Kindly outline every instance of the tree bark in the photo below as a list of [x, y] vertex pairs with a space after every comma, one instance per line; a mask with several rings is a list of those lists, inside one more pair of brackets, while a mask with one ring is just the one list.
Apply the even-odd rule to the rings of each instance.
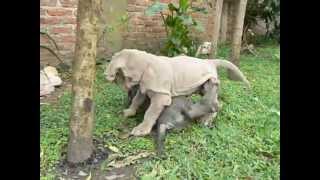
[[[247, 0], [239, 0], [231, 4], [235, 6], [235, 14], [233, 22], [233, 26], [232, 43], [231, 58], [231, 62], [238, 66], [239, 66], [240, 60], [241, 43], [243, 30], [244, 19], [246, 10]], [[234, 79], [235, 76], [233, 75], [231, 71], [228, 71], [228, 74], [231, 79]]]
[[216, 57], [218, 41], [219, 40], [220, 28], [221, 14], [222, 12], [223, 0], [215, 0], [215, 6], [213, 16], [214, 24], [212, 38], [211, 43], [212, 41], [212, 52], [210, 56], [210, 58], [214, 58]]
[[228, 14], [229, 4], [228, 2], [224, 2], [223, 5], [222, 9], [221, 22], [220, 40], [221, 42], [225, 42], [227, 38], [228, 24]]
[[73, 61], [72, 82], [72, 90], [73, 100], [72, 111], [70, 121], [70, 129], [67, 158], [68, 162], [73, 163], [78, 163], [87, 160], [91, 155], [93, 151], [92, 133], [94, 122], [94, 115], [95, 111], [93, 99], [93, 93], [96, 69], [95, 70], [96, 60], [99, 22], [101, 9], [101, 0], [78, 0], [77, 21], [76, 43], [75, 56]]

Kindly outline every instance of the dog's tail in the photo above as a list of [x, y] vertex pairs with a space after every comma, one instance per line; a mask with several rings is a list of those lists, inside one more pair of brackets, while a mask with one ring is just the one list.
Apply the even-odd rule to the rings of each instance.
[[232, 80], [240, 81], [244, 82], [247, 88], [250, 88], [250, 84], [246, 77], [244, 75], [237, 66], [230, 62], [226, 60], [218, 59], [210, 59], [209, 61], [213, 64], [218, 68], [221, 67], [225, 68], [229, 70], [234, 74], [236, 79], [234, 79]]

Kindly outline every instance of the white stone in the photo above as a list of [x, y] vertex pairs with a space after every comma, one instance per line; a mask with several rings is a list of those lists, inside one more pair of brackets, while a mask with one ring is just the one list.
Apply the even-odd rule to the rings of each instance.
[[88, 174], [83, 171], [79, 171], [78, 175], [81, 176], [87, 176]]
[[51, 66], [47, 66], [42, 70], [40, 72], [40, 96], [44, 96], [49, 94], [53, 92], [55, 90], [55, 86], [60, 86], [62, 83], [62, 81], [58, 74], [58, 72], [55, 68]]

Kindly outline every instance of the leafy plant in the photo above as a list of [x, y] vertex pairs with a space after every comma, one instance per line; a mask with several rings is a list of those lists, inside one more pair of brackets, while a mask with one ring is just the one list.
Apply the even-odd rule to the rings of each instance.
[[[131, 17], [127, 13], [122, 15], [120, 17], [115, 20], [117, 20], [115, 24], [110, 24], [104, 25], [99, 34], [98, 39], [99, 48], [102, 48], [104, 52], [105, 51], [110, 48], [110, 44], [111, 46], [115, 44], [114, 40], [112, 40], [111, 36], [112, 38], [114, 32], [117, 31], [121, 30], [123, 28], [128, 28], [127, 24]], [[107, 56], [103, 56], [97, 59], [97, 65], [100, 65], [108, 61], [109, 60], [105, 57]], [[108, 43], [107, 45], [105, 44]]]
[[102, 32], [99, 37], [98, 40], [99, 41], [103, 40], [104, 42], [105, 40], [105, 36], [109, 33], [111, 33], [115, 31], [117, 27], [118, 28], [121, 27], [127, 24], [127, 23], [131, 17], [128, 16], [128, 14], [124, 14], [118, 18], [118, 23], [114, 25], [107, 25], [102, 28]]
[[[248, 0], [247, 8], [246, 13], [245, 20], [244, 25], [245, 23], [244, 34], [248, 33], [248, 29], [252, 27], [258, 23], [258, 19], [262, 19], [265, 22], [267, 31], [266, 36], [275, 38], [279, 40], [280, 36], [280, 21], [279, 23], [278, 18], [280, 15], [280, 0]], [[272, 26], [273, 24], [273, 28], [271, 28]], [[243, 40], [246, 41], [246, 39]]]
[[[156, 2], [146, 9], [145, 14], [148, 16], [152, 16], [158, 13], [161, 15], [165, 28], [167, 36], [167, 39], [164, 47], [161, 52], [170, 57], [182, 54], [182, 53], [186, 54], [190, 56], [194, 56], [196, 52], [197, 48], [196, 41], [191, 39], [189, 35], [191, 27], [198, 31], [203, 32], [204, 29], [201, 23], [192, 18], [191, 14], [196, 12], [207, 13], [205, 8], [192, 7], [189, 0], [179, 0], [178, 6], [172, 3], [167, 4], [156, 1]], [[164, 12], [168, 10], [168, 13], [165, 17]]]

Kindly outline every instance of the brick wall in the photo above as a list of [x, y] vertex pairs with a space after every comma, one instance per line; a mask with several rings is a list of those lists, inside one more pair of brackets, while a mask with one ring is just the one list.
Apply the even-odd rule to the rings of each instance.
[[[128, 28], [128, 32], [124, 36], [124, 48], [134, 48], [138, 49], [147, 50], [154, 53], [159, 53], [160, 48], [161, 48], [166, 36], [165, 28], [160, 15], [155, 15], [151, 17], [145, 16], [144, 13], [145, 9], [149, 6], [155, 1], [151, 0], [128, 0], [128, 4], [127, 11], [130, 18]], [[201, 22], [204, 27], [206, 31], [210, 31], [213, 26], [212, 18], [207, 18], [210, 17], [210, 12], [206, 15], [199, 13], [193, 14], [193, 17]], [[211, 37], [205, 32], [201, 33], [197, 32], [198, 33], [192, 33], [191, 35], [198, 38], [203, 41]], [[206, 5], [203, 3], [192, 2], [196, 7], [203, 7]], [[160, 0], [160, 2], [167, 2], [165, 3], [172, 2], [177, 3], [179, 0], [172, 0], [174, 1], [166, 0]]]
[[[144, 16], [145, 9], [155, 1], [153, 0], [127, 0], [127, 13], [130, 18], [128, 24], [128, 31], [123, 34], [123, 42], [122, 44], [123, 48], [132, 48], [151, 51], [150, 52], [158, 53], [166, 37], [165, 29], [160, 15], [156, 15], [151, 17]], [[75, 44], [76, 14], [77, 0], [40, 0], [40, 24], [41, 28], [46, 30], [57, 42], [65, 59], [70, 61], [73, 55]], [[212, 14], [214, 10], [214, 3], [212, 8], [199, 1], [194, 1], [193, 4], [198, 7], [207, 7], [209, 13], [206, 15], [197, 13], [192, 16], [201, 22], [205, 29], [205, 32], [201, 33], [192, 33], [191, 35], [198, 38], [202, 41], [210, 41], [212, 29], [214, 25]], [[41, 59], [46, 59], [49, 53], [41, 51], [42, 53]], [[178, 2], [178, 0], [159, 0], [162, 2]], [[45, 39], [41, 37], [41, 43], [46, 43]]]
[[[61, 53], [67, 61], [71, 61], [75, 45], [76, 14], [77, 0], [40, 0], [40, 28], [48, 32], [56, 41]], [[53, 59], [47, 51], [42, 49], [40, 52], [41, 58], [44, 60]], [[47, 39], [40, 35], [40, 40], [42, 44], [48, 45], [51, 47]]]

